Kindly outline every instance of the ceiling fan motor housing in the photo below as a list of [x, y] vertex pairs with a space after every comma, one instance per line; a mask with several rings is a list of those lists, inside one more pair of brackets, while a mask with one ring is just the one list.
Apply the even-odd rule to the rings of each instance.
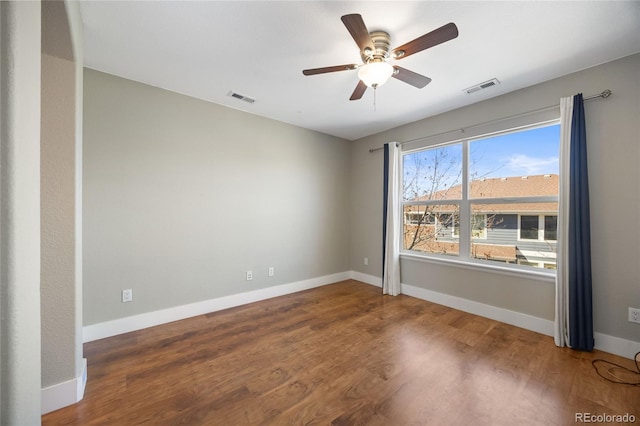
[[364, 63], [385, 61], [389, 57], [390, 43], [390, 36], [387, 32], [381, 31], [373, 31], [369, 34], [374, 45], [375, 51], [370, 53], [368, 48], [361, 52], [361, 57]]

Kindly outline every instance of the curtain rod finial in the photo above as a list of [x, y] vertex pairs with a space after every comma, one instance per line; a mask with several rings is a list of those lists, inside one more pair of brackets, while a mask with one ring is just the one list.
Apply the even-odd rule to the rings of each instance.
[[612, 93], [612, 91], [608, 89], [606, 90], [605, 90], [601, 93], [601, 97], [604, 98], [608, 98]]

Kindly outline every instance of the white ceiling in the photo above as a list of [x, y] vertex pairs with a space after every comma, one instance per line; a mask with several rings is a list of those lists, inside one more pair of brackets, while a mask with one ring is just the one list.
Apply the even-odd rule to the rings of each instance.
[[[505, 2], [483, 1], [253, 1], [82, 1], [81, 10], [84, 26], [84, 60], [87, 67], [295, 125], [352, 140], [632, 54], [640, 51], [640, 1], [519, 1]], [[377, 90], [375, 112], [372, 88], [359, 101], [348, 101], [358, 81], [357, 70], [303, 77], [302, 69], [361, 62], [358, 48], [340, 19], [343, 14], [360, 13], [369, 30], [384, 30], [390, 33], [392, 49], [449, 22], [455, 22], [460, 37], [396, 62], [400, 66], [432, 78], [432, 82], [423, 89], [418, 89], [393, 78]], [[497, 77], [501, 85], [469, 95], [462, 89]], [[253, 105], [228, 96], [230, 90], [257, 99]]]

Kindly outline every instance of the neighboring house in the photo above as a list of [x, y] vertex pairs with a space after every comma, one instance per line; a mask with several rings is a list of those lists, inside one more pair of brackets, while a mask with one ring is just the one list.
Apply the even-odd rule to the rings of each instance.
[[[556, 269], [557, 202], [538, 202], [524, 201], [528, 198], [539, 196], [558, 196], [558, 175], [543, 175], [482, 179], [471, 182], [469, 198], [473, 199], [471, 206], [471, 225], [472, 231], [471, 256], [477, 258], [551, 269]], [[456, 255], [459, 251], [459, 234], [458, 205], [441, 203], [424, 206], [412, 205], [404, 208], [404, 248], [409, 250]], [[421, 197], [415, 201], [452, 200], [459, 200], [461, 195], [461, 185], [456, 185], [445, 191], [439, 191], [430, 196]], [[495, 199], [501, 199], [506, 202], [495, 203]], [[492, 198], [494, 203], [485, 202]]]

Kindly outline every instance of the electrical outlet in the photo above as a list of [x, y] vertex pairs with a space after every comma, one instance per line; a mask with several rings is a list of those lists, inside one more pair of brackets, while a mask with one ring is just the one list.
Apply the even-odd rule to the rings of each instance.
[[131, 302], [132, 302], [133, 298], [132, 293], [132, 289], [124, 289], [126, 290], [122, 290], [122, 303]]
[[269, 267], [268, 271], [268, 275], [269, 277], [273, 277], [275, 272], [274, 267]]
[[249, 281], [253, 279], [253, 275], [251, 270], [250, 270], [246, 272], [246, 280]]
[[640, 309], [628, 307], [628, 320], [629, 322], [640, 323]]
[[365, 257], [363, 262], [365, 266], [369, 265], [369, 259], [366, 257]]

